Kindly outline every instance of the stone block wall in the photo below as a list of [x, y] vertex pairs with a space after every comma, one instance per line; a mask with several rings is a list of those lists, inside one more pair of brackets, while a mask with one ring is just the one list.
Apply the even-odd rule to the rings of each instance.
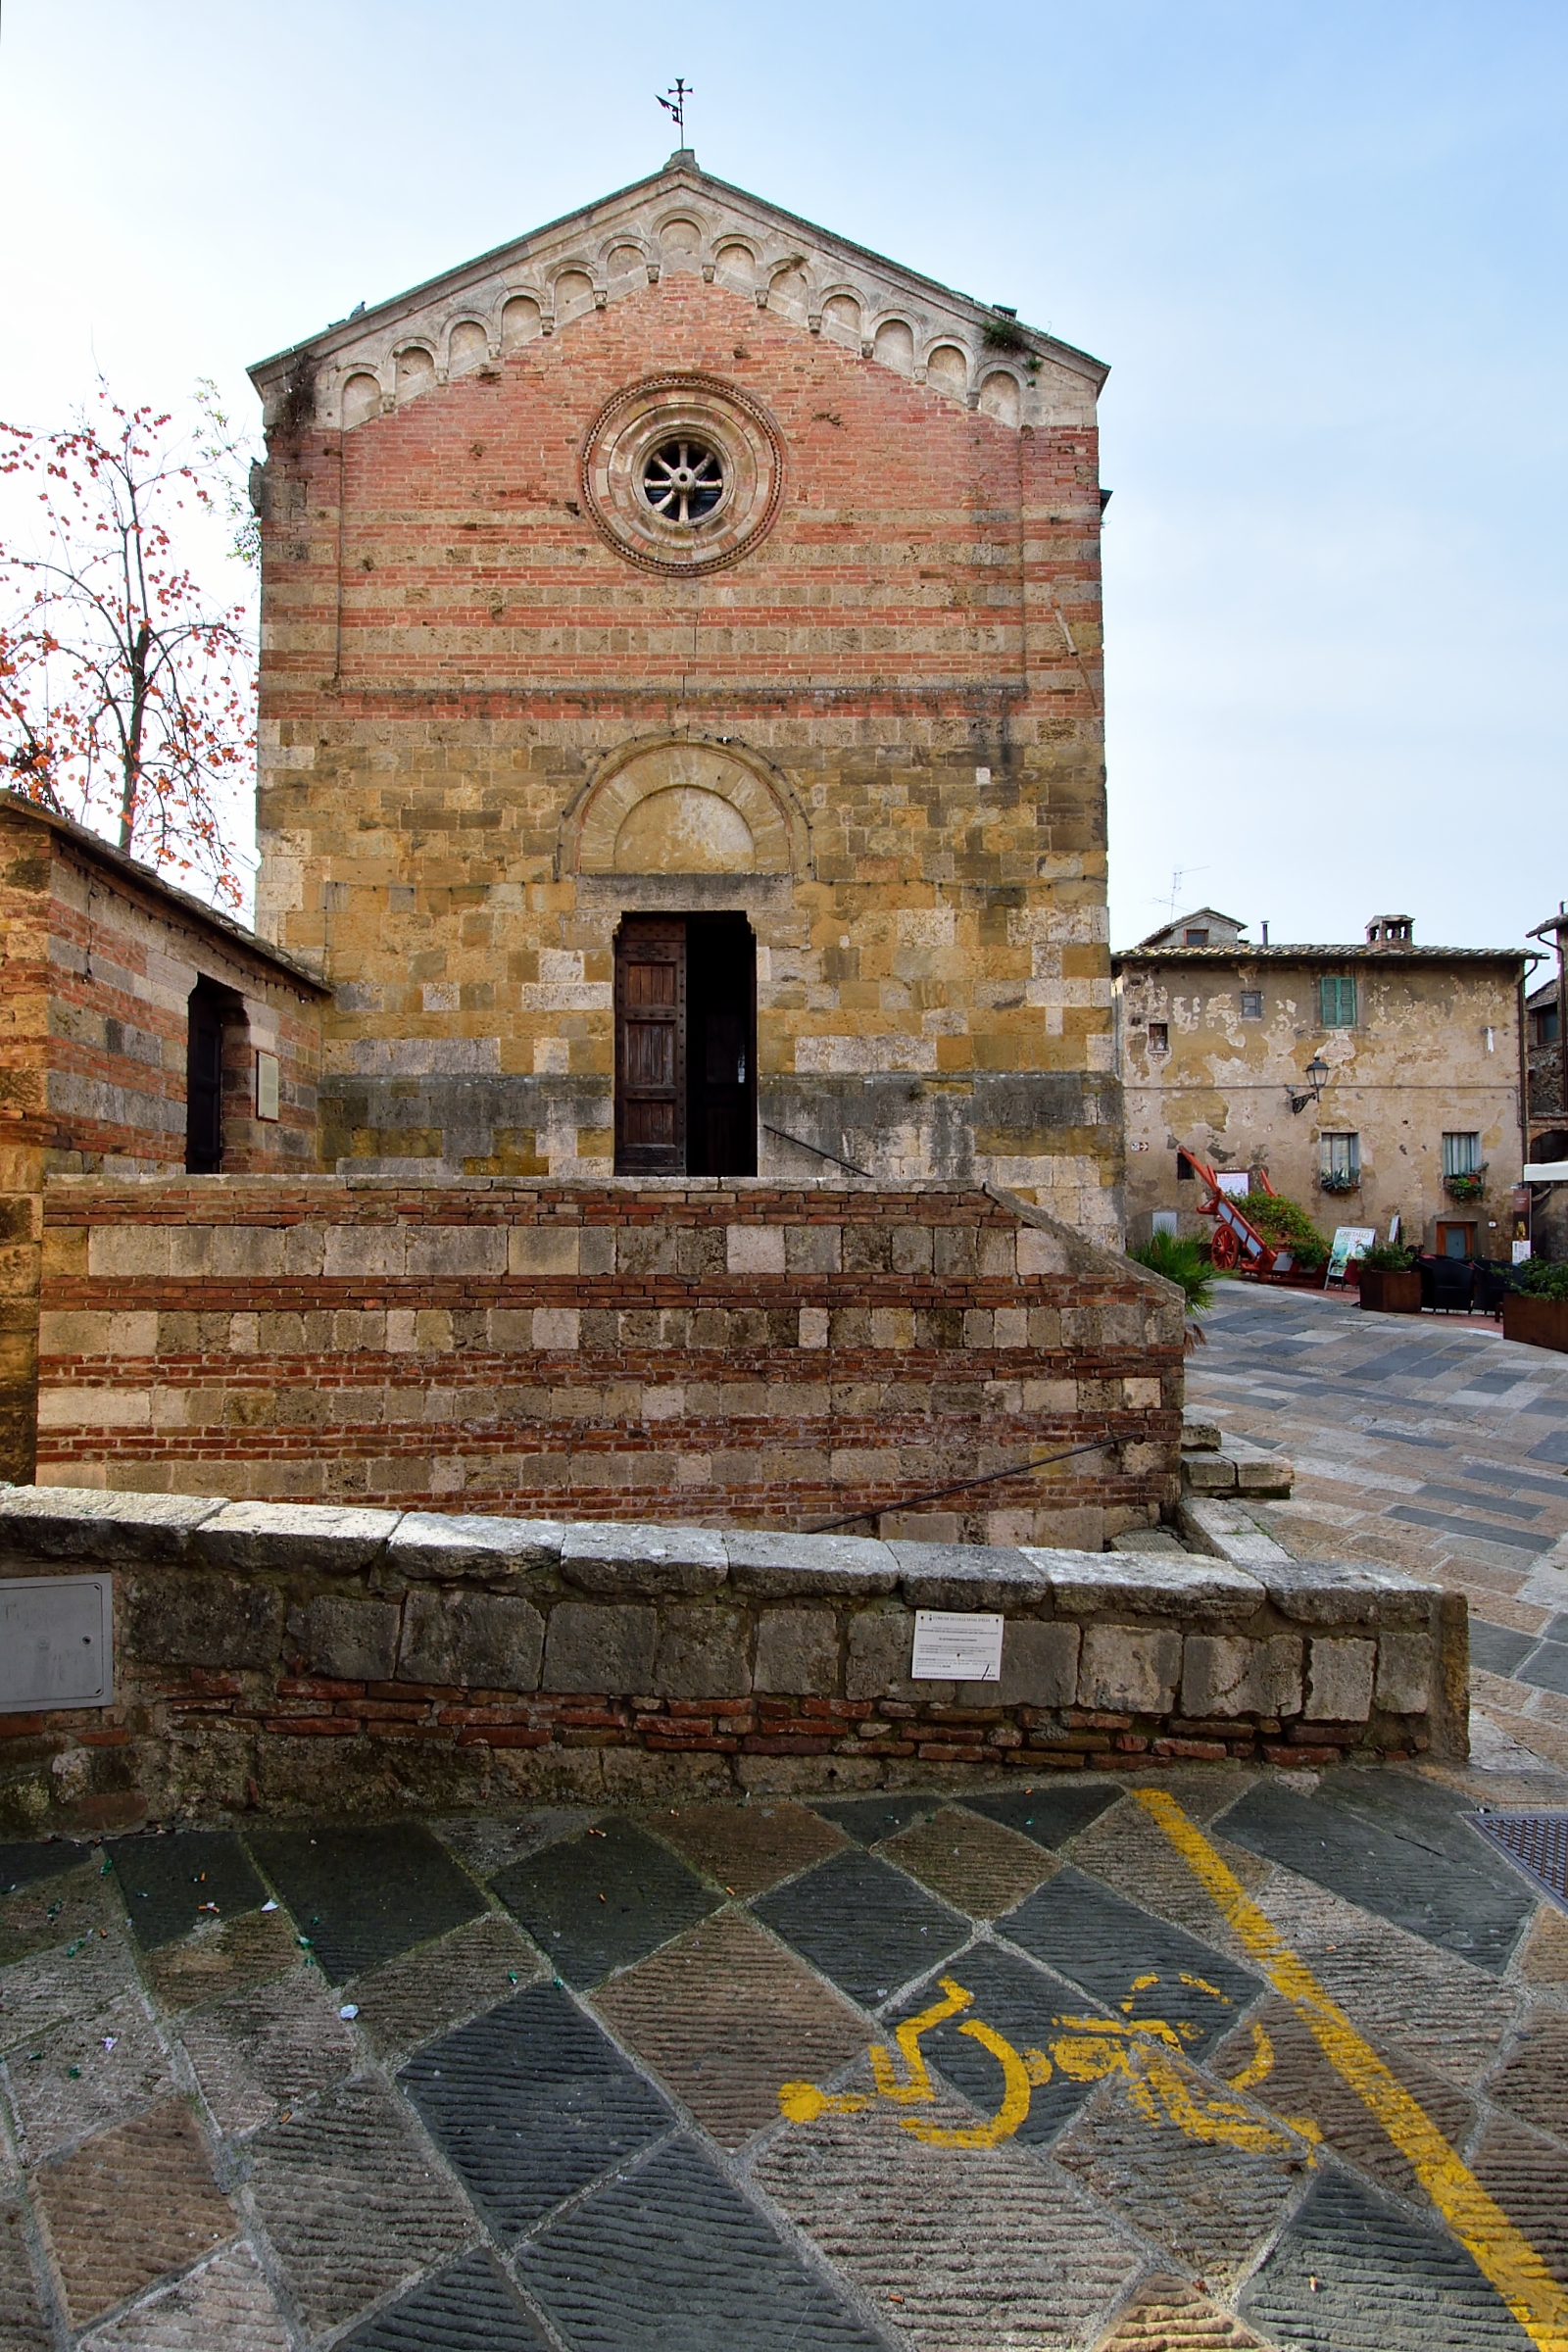
[[[0, 1493], [0, 1585], [11, 1576], [113, 1570], [118, 1649], [112, 1705], [0, 1717], [0, 1838], [253, 1808], [453, 1809], [547, 1796], [612, 1801], [756, 1789], [949, 1786], [1023, 1773], [1242, 1758], [1298, 1766], [1466, 1751], [1468, 1645], [1464, 1594], [1353, 1563], [1282, 1561], [1251, 1574], [1220, 1561], [662, 1526], [525, 1520], [36, 1489]], [[965, 1685], [909, 1679], [915, 1610], [997, 1612], [1004, 1618], [1001, 1682]]]
[[[216, 1180], [126, 1186], [72, 1178], [46, 1196], [39, 1476], [45, 1483], [642, 1519], [657, 1511], [700, 1522], [810, 1528], [858, 1513], [875, 1515], [881, 1532], [981, 1542], [1101, 1543], [1175, 1503], [1182, 1392], [1182, 1305], [1174, 1290], [1005, 1195], [956, 1186], [789, 1192], [757, 1180], [402, 1186], [388, 1180]], [[1031, 1463], [1077, 1447], [1075, 1457], [1036, 1472]]]

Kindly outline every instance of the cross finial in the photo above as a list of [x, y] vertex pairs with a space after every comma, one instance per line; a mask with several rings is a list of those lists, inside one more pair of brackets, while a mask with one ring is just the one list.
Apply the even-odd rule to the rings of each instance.
[[658, 104], [672, 116], [678, 134], [679, 147], [684, 148], [686, 144], [685, 129], [685, 106], [692, 89], [679, 76], [666, 95], [656, 94]]

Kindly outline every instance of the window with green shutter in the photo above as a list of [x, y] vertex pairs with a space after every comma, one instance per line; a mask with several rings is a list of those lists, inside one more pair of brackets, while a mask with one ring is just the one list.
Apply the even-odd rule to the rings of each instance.
[[1324, 1027], [1352, 1027], [1356, 1020], [1356, 982], [1353, 974], [1322, 975], [1319, 982], [1321, 1022]]

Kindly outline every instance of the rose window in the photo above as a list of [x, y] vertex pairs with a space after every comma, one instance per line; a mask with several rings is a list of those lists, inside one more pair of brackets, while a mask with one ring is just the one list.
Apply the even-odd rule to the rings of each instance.
[[643, 471], [643, 494], [652, 510], [668, 521], [689, 525], [710, 513], [722, 497], [725, 484], [721, 460], [713, 449], [701, 441], [683, 438], [662, 443], [646, 460]]

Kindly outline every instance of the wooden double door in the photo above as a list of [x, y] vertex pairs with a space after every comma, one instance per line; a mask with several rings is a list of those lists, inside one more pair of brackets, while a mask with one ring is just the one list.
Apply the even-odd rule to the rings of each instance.
[[757, 1169], [755, 940], [745, 916], [625, 916], [615, 943], [615, 1164], [617, 1173], [749, 1175]]

